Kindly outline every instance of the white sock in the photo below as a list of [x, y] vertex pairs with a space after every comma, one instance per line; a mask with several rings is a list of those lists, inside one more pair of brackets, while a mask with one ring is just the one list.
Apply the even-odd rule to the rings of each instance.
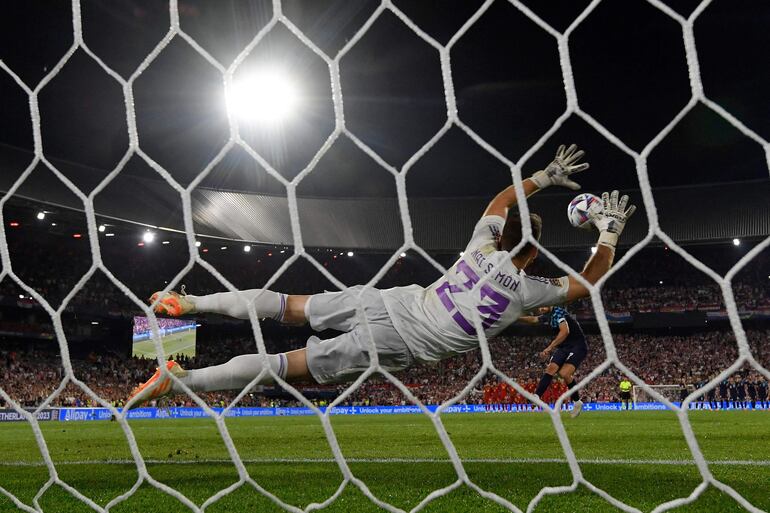
[[190, 295], [186, 296], [194, 305], [197, 312], [217, 313], [240, 319], [248, 319], [248, 311], [247, 304], [256, 298], [255, 303], [256, 311], [258, 318], [270, 318], [278, 321], [282, 321], [286, 306], [286, 295], [268, 290], [253, 289], [241, 291], [245, 302], [240, 299], [237, 293], [227, 292], [201, 296]]
[[[187, 370], [187, 375], [179, 379], [193, 391], [205, 392], [223, 390], [242, 390], [263, 371], [263, 356], [256, 354], [248, 354], [235, 357], [223, 364], [199, 369]], [[266, 355], [270, 368], [284, 380], [287, 372], [287, 359], [285, 353]], [[275, 379], [266, 372], [256, 384], [271, 384]], [[178, 393], [182, 392], [181, 387], [174, 383], [173, 391]]]

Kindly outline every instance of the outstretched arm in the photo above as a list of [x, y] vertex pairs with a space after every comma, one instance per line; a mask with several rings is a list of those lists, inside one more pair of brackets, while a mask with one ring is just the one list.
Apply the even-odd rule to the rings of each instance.
[[[518, 202], [514, 185], [511, 185], [499, 193], [491, 200], [482, 216], [496, 215], [507, 219], [508, 208], [515, 206]], [[527, 198], [541, 189], [533, 182], [531, 178], [528, 178], [523, 181], [524, 194]]]
[[[622, 232], [627, 221], [636, 210], [635, 204], [627, 207], [629, 198], [626, 194], [618, 200], [619, 193], [616, 189], [610, 195], [606, 192], [602, 194], [603, 209], [602, 213], [593, 213], [591, 219], [594, 225], [600, 232], [596, 251], [589, 260], [580, 275], [591, 284], [595, 283], [608, 272], [614, 260], [615, 249], [619, 236]], [[569, 276], [569, 289], [567, 295], [567, 302], [586, 297], [590, 294], [589, 290], [574, 278]]]
[[[563, 144], [559, 147], [555, 158], [544, 170], [538, 171], [522, 182], [525, 196], [528, 197], [540, 190], [553, 185], [564, 186], [577, 191], [581, 187], [568, 177], [572, 174], [583, 171], [589, 167], [588, 163], [577, 164], [583, 156], [585, 151], [578, 150], [576, 145], [572, 144], [567, 149]], [[485, 210], [484, 216], [495, 215], [505, 218], [507, 217], [508, 209], [517, 204], [517, 199], [515, 187], [511, 185], [496, 195]]]
[[535, 316], [527, 315], [529, 316], [521, 316], [519, 317], [517, 322], [525, 324], [533, 324], [531, 325], [539, 324], [539, 317]]

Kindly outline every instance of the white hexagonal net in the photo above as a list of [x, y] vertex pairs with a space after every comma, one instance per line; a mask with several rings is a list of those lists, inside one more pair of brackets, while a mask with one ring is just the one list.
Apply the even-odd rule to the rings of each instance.
[[[532, 239], [527, 203], [521, 188], [521, 168], [572, 114], [581, 118], [634, 160], [649, 224], [647, 236], [627, 252], [614, 268], [619, 268], [654, 237], [658, 237], [673, 250], [720, 285], [739, 350], [738, 359], [711, 382], [688, 397], [680, 408], [653, 391], [618, 359], [599, 291], [612, 272], [589, 289], [605, 346], [606, 360], [581, 381], [580, 388], [612, 365], [618, 368], [649, 394], [675, 411], [702, 481], [688, 496], [657, 505], [655, 512], [669, 510], [696, 500], [709, 485], [727, 493], [748, 511], [760, 511], [735, 490], [713, 477], [689, 423], [687, 405], [747, 363], [770, 380], [770, 373], [753, 358], [738, 313], [730, 281], [752, 258], [770, 245], [770, 237], [748, 252], [723, 278], [682, 249], [661, 230], [647, 172], [647, 159], [654, 147], [700, 102], [764, 148], [770, 170], [770, 144], [715, 102], [704, 96], [693, 29], [694, 22], [712, 1], [704, 0], [686, 19], [659, 0], [646, 0], [681, 25], [690, 81], [691, 100], [640, 152], [635, 152], [580, 107], [573, 77], [568, 38], [602, 0], [593, 0], [562, 34], [517, 0], [509, 2], [556, 40], [567, 101], [567, 109], [517, 162], [510, 161], [465, 124], [458, 115], [452, 77], [450, 51], [457, 42], [495, 1], [486, 0], [444, 46], [437, 42], [389, 0], [383, 0], [362, 27], [333, 58], [323, 52], [283, 14], [280, 0], [273, 0], [273, 17], [228, 67], [220, 63], [180, 27], [177, 0], [170, 0], [170, 29], [127, 80], [104, 63], [83, 40], [80, 0], [72, 0], [73, 44], [57, 64], [33, 89], [1, 60], [0, 67], [28, 94], [34, 141], [34, 160], [0, 201], [0, 222], [2, 209], [39, 163], [47, 167], [82, 201], [86, 215], [93, 265], [56, 309], [15, 274], [10, 259], [5, 230], [0, 231], [1, 280], [9, 278], [40, 303], [53, 320], [66, 377], [56, 391], [38, 408], [44, 408], [71, 382], [113, 413], [126, 435], [139, 477], [131, 489], [102, 508], [59, 477], [34, 414], [26, 411], [0, 387], [0, 396], [30, 423], [50, 476], [29, 507], [2, 486], [0, 492], [24, 512], [42, 511], [38, 501], [52, 485], [59, 485], [95, 511], [105, 512], [134, 494], [141, 484], [147, 483], [176, 498], [197, 513], [243, 485], [250, 485], [286, 511], [303, 511], [279, 499], [251, 479], [223, 421], [227, 412], [251, 387], [245, 388], [228, 409], [218, 414], [186, 387], [187, 392], [214, 420], [240, 477], [236, 483], [220, 491], [198, 506], [178, 491], [152, 478], [125, 417], [74, 375], [62, 322], [62, 312], [95, 272], [101, 271], [149, 317], [157, 352], [163, 354], [157, 321], [151, 309], [112, 274], [102, 261], [93, 200], [136, 154], [181, 195], [190, 259], [166, 289], [170, 291], [197, 262], [232, 292], [238, 291], [213, 266], [201, 258], [196, 246], [191, 209], [191, 192], [236, 145], [242, 148], [287, 189], [295, 252], [266, 284], [267, 289], [296, 259], [305, 258], [342, 291], [348, 289], [304, 249], [297, 206], [296, 187], [315, 166], [338, 137], [347, 137], [395, 177], [405, 242], [366, 286], [377, 283], [404, 250], [415, 250], [442, 272], [446, 271], [414, 242], [405, 186], [406, 173], [453, 125], [458, 127], [483, 148], [510, 169], [519, 197], [519, 210], [525, 223], [523, 243], [530, 242], [563, 270], [579, 279], [577, 273]], [[329, 68], [336, 127], [304, 170], [289, 182], [241, 138], [236, 120], [229, 118], [230, 136], [225, 146], [186, 189], [141, 149], [134, 105], [134, 82], [174, 38], [181, 38], [223, 75], [225, 93], [231, 89], [233, 73], [259, 42], [278, 24], [282, 24], [326, 63]], [[382, 13], [389, 10], [439, 54], [447, 109], [446, 123], [400, 170], [390, 165], [346, 127], [339, 67], [340, 60], [362, 37]], [[44, 156], [38, 100], [41, 91], [80, 48], [123, 88], [130, 147], [115, 169], [87, 196], [81, 191]], [[375, 352], [371, 367], [331, 405], [339, 404], [368, 377], [379, 371], [430, 418], [452, 462], [458, 478], [450, 485], [432, 492], [411, 511], [419, 511], [436, 498], [464, 485], [513, 512], [521, 510], [503, 497], [478, 487], [470, 478], [441, 420], [440, 413], [466, 395], [488, 372], [496, 375], [545, 408], [552, 420], [573, 477], [570, 486], [544, 487], [531, 501], [526, 509], [531, 512], [545, 495], [570, 493], [582, 485], [624, 511], [639, 512], [591, 483], [583, 475], [559, 415], [565, 396], [551, 409], [494, 367], [479, 316], [475, 320], [482, 356], [482, 368], [463, 391], [431, 413], [402, 382], [379, 367]], [[296, 389], [273, 374], [277, 382], [316, 413], [344, 479], [334, 494], [322, 503], [308, 505], [304, 511], [320, 509], [332, 503], [349, 484], [358, 487], [374, 504], [393, 512], [402, 510], [376, 497], [361, 480], [354, 475], [340, 449], [330, 422], [331, 407], [322, 412], [301, 395]], [[250, 307], [250, 318], [260, 354], [267, 354], [253, 303]], [[361, 307], [358, 313], [366, 323]]]

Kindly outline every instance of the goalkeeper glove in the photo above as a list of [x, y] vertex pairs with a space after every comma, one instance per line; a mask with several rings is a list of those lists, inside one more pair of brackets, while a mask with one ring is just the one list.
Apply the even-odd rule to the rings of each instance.
[[537, 185], [539, 189], [543, 189], [552, 185], [559, 185], [567, 187], [573, 190], [580, 190], [580, 185], [569, 179], [570, 175], [583, 171], [589, 168], [589, 163], [578, 164], [578, 161], [584, 156], [585, 152], [577, 149], [577, 145], [573, 144], [567, 148], [563, 145], [559, 146], [555, 159], [543, 170], [535, 172], [530, 179]]
[[615, 190], [610, 194], [606, 192], [602, 193], [603, 210], [600, 212], [593, 212], [590, 214], [592, 222], [600, 232], [599, 243], [614, 249], [627, 221], [636, 210], [636, 205], [631, 205], [627, 208], [629, 197], [625, 194], [618, 200], [619, 192]]

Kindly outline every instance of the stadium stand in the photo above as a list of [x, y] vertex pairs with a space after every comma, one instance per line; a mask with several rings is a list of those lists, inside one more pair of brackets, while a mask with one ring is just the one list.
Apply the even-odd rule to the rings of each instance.
[[[643, 334], [615, 335], [619, 354], [625, 363], [649, 384], [681, 384], [689, 388], [696, 387], [714, 377], [736, 359], [737, 351], [733, 334], [728, 331], [719, 330], [678, 336]], [[54, 351], [37, 349], [24, 342], [11, 343], [0, 339], [0, 374], [5, 390], [25, 406], [37, 406], [61, 384], [63, 373], [58, 355]], [[72, 360], [76, 375], [90, 385], [101, 396], [120, 404], [137, 382], [142, 380], [158, 363], [154, 360], [122, 357], [113, 353], [90, 354], [84, 358]], [[464, 355], [443, 361], [435, 366], [419, 366], [401, 373], [399, 377], [416, 395], [428, 404], [438, 404], [457, 395], [479, 370], [481, 360], [477, 350]], [[542, 371], [542, 364], [533, 356], [547, 343], [544, 337], [503, 336], [496, 339], [490, 346], [495, 363], [500, 370], [516, 378], [521, 385], [534, 384]], [[257, 352], [252, 342], [245, 338], [225, 338], [212, 345], [204, 346], [195, 358], [178, 358], [185, 367], [193, 368], [222, 363], [235, 355]], [[363, 384], [345, 403], [352, 405], [403, 405], [406, 398], [391, 384], [379, 379], [372, 379]], [[588, 384], [584, 393], [589, 402], [617, 401], [617, 385], [622, 375], [617, 369], [609, 369]], [[264, 394], [250, 394], [240, 403], [245, 406], [294, 405], [278, 390], [266, 389]], [[93, 405], [91, 400], [78, 388], [68, 384], [54, 401], [53, 406], [84, 406]], [[760, 363], [770, 363], [770, 351], [767, 345], [770, 331], [751, 330], [747, 334]], [[588, 337], [592, 350], [584, 365], [587, 372], [599, 365], [605, 356], [599, 337]], [[316, 386], [305, 390], [309, 397], [334, 397], [345, 388]], [[211, 393], [203, 395], [211, 405], [227, 405], [236, 397], [237, 393]], [[742, 387], [763, 380], [756, 372], [740, 371], [735, 378]], [[463, 401], [469, 403], [481, 403], [484, 385], [497, 381], [493, 378], [480, 383]], [[180, 406], [193, 403], [177, 396], [164, 404]], [[519, 396], [514, 402], [525, 403]], [[292, 342], [299, 345], [303, 340], [297, 339]], [[695, 358], [684, 357], [691, 354], [699, 356]]]

